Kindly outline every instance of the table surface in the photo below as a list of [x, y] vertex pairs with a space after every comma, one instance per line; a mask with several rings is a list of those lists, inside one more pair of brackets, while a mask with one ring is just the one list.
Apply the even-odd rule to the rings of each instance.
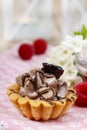
[[75, 106], [73, 106], [68, 110], [64, 116], [58, 119], [46, 121], [34, 121], [30, 120], [25, 117], [24, 117], [15, 109], [13, 105], [9, 100], [7, 95], [6, 94], [6, 88], [15, 81], [15, 77], [19, 74], [25, 72], [31, 68], [32, 66], [32, 68], [36, 67], [40, 67], [43, 61], [45, 63], [47, 56], [48, 58], [50, 51], [51, 53], [52, 47], [49, 46], [45, 54], [37, 56], [36, 55], [31, 58], [31, 60], [25, 61], [21, 60], [17, 52], [18, 46], [16, 46], [6, 52], [2, 55], [0, 57], [0, 130], [37, 130], [70, 130], [87, 130], [87, 108], [79, 108]]

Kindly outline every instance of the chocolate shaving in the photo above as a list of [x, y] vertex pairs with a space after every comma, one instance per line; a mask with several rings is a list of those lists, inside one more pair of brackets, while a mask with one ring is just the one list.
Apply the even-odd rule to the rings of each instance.
[[38, 93], [34, 91], [35, 92], [29, 93], [27, 93], [27, 96], [32, 99], [36, 99], [38, 97]]
[[51, 103], [53, 99], [55, 101], [58, 100], [63, 99], [67, 94], [68, 90], [67, 89], [67, 84], [65, 82], [61, 82], [59, 79], [59, 78], [62, 74], [63, 73], [63, 69], [61, 67], [52, 65], [51, 64], [43, 63], [43, 68], [39, 69], [34, 69], [27, 73], [25, 73], [16, 78], [16, 81], [17, 83], [20, 87], [20, 92], [19, 90], [20, 95], [29, 97], [31, 99], [36, 99], [45, 100], [49, 102], [50, 101]]
[[50, 90], [46, 93], [42, 94], [42, 98], [46, 100], [53, 99], [54, 95], [53, 96], [53, 92], [54, 91]]
[[67, 84], [64, 82], [59, 88], [57, 93], [57, 97], [58, 97], [61, 98], [59, 97], [64, 98], [66, 96], [67, 92]]
[[62, 67], [51, 64], [45, 63], [43, 63], [43, 68], [41, 69], [45, 72], [43, 73], [47, 73], [55, 75], [55, 76], [57, 79], [63, 74], [64, 70], [63, 71]]
[[36, 83], [37, 89], [41, 87], [43, 84], [41, 77], [41, 75], [38, 71], [36, 74]]
[[47, 87], [42, 87], [38, 89], [38, 91], [40, 95], [49, 91], [49, 88]]
[[23, 87], [22, 80], [22, 75], [20, 75], [16, 77], [16, 83], [21, 87]]
[[22, 76], [22, 86], [24, 86], [25, 80], [25, 79], [30, 77], [31, 76], [27, 73], [24, 73]]

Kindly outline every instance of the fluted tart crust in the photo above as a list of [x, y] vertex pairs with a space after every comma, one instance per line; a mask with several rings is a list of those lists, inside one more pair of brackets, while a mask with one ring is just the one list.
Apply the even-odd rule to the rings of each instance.
[[68, 92], [65, 98], [55, 101], [47, 102], [49, 101], [41, 100], [37, 99], [33, 100], [27, 97], [24, 97], [19, 94], [20, 88], [20, 86], [19, 85], [15, 83], [16, 84], [13, 84], [7, 88], [7, 94], [9, 98], [14, 105], [20, 112], [21, 113], [25, 116], [30, 119], [39, 120], [43, 120], [54, 119], [63, 115], [73, 104], [77, 98], [75, 91], [73, 88], [68, 88]]

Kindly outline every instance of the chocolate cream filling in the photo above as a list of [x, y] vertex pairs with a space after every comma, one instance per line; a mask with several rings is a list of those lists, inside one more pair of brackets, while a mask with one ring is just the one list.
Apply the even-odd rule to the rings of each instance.
[[[20, 87], [20, 89], [19, 94], [24, 97], [26, 96], [30, 98], [31, 99], [37, 99], [49, 101], [50, 100], [58, 100], [64, 98], [65, 98], [66, 95], [68, 91], [67, 88], [67, 84], [65, 82], [61, 82], [59, 79], [59, 75], [57, 78], [57, 75], [56, 77], [54, 73], [49, 73], [43, 70], [45, 69], [42, 68], [40, 69], [34, 69], [27, 73], [25, 73], [21, 75], [20, 75], [16, 78], [16, 82]], [[60, 74], [56, 74], [58, 75]]]

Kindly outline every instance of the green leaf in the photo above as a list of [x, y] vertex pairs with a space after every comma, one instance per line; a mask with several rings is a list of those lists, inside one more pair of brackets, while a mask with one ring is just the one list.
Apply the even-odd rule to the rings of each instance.
[[87, 35], [87, 29], [85, 25], [83, 25], [82, 28], [81, 33], [83, 37], [83, 39], [85, 39]]
[[81, 35], [81, 32], [74, 32], [74, 35]]
[[76, 31], [75, 30], [74, 35], [82, 35], [84, 40], [85, 39], [87, 38], [87, 27], [84, 25], [83, 24], [81, 31]]

